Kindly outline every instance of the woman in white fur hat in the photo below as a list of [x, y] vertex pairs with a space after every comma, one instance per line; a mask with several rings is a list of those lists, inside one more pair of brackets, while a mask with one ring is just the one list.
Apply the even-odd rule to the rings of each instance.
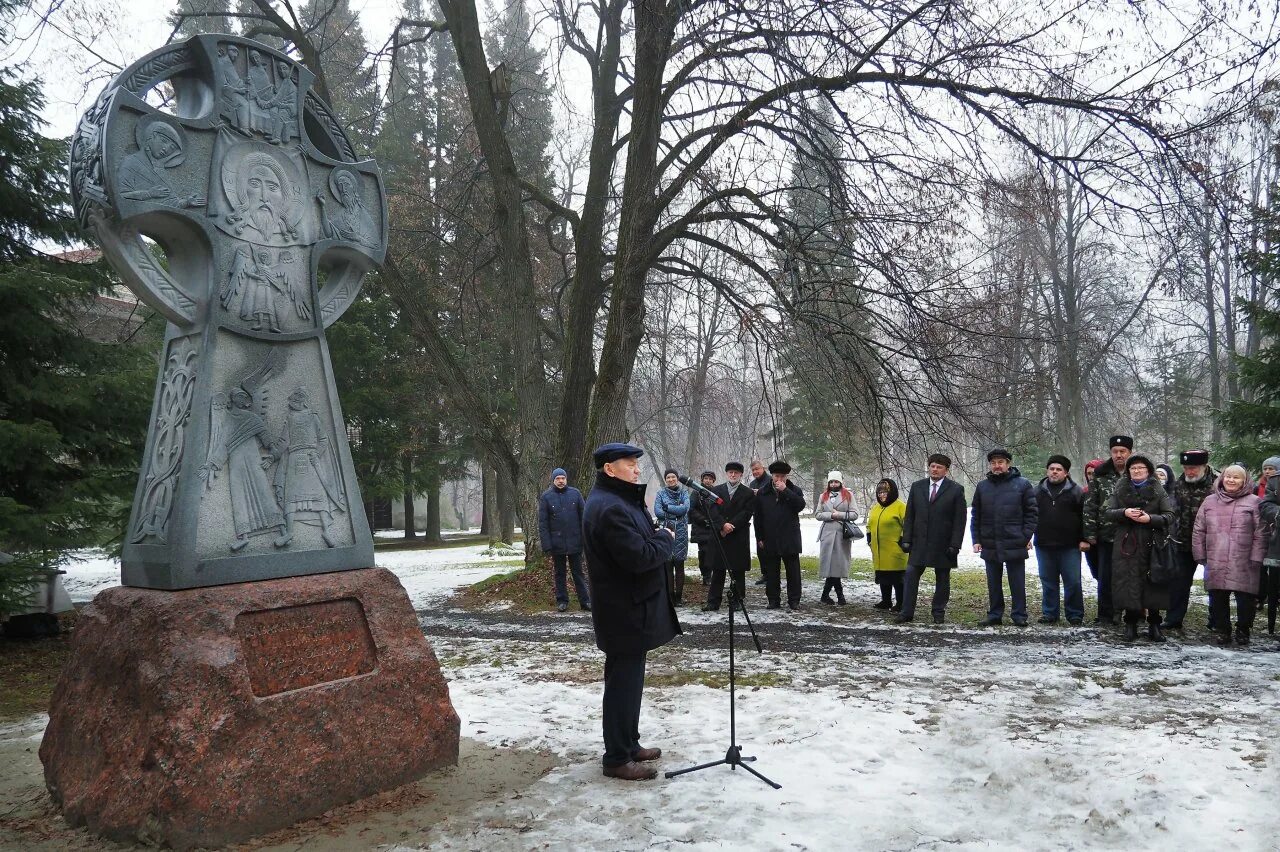
[[[827, 475], [827, 487], [819, 501], [815, 517], [823, 522], [820, 528], [819, 541], [820, 576], [824, 579], [824, 587], [821, 599], [824, 604], [844, 606], [846, 602], [841, 581], [849, 577], [851, 560], [851, 541], [843, 536], [841, 520], [857, 521], [858, 514], [854, 506], [852, 493], [843, 486], [843, 476], [839, 470], [832, 470]], [[836, 601], [831, 600], [830, 594], [833, 589], [836, 594]]]

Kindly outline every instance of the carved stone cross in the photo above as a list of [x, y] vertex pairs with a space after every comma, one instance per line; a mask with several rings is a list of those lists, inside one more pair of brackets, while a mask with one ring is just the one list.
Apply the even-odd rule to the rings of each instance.
[[151, 53], [119, 74], [82, 118], [72, 144], [71, 178], [76, 214], [130, 287], [169, 321], [150, 428], [122, 558], [124, 585], [177, 589], [373, 566], [372, 541], [355, 477], [324, 331], [353, 302], [364, 274], [386, 255], [387, 201], [375, 163], [358, 160], [327, 105], [311, 92], [312, 74], [292, 59], [260, 43], [232, 36], [200, 35]]

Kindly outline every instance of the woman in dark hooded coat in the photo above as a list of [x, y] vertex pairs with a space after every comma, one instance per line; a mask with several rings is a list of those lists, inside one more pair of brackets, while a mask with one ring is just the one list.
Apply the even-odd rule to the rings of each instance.
[[1126, 476], [1117, 486], [1108, 504], [1107, 516], [1117, 525], [1112, 560], [1112, 593], [1115, 608], [1124, 610], [1125, 640], [1136, 640], [1138, 624], [1145, 609], [1149, 638], [1158, 642], [1166, 641], [1160, 630], [1161, 611], [1170, 606], [1170, 586], [1152, 583], [1149, 576], [1152, 548], [1162, 544], [1173, 523], [1174, 513], [1169, 497], [1155, 476], [1155, 466], [1147, 456], [1134, 454], [1126, 462]]

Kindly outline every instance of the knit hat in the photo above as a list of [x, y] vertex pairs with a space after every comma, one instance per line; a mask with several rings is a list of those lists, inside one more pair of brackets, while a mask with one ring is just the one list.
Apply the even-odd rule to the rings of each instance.
[[567, 472], [562, 468], [557, 467], [551, 473], [551, 480], [554, 482], [555, 479], [560, 476], [565, 476], [567, 479]]
[[841, 471], [837, 470], [832, 470], [827, 473], [826, 482], [837, 481], [843, 484], [843, 476]]
[[667, 475], [676, 475], [678, 478], [679, 474], [678, 472], [674, 467], [669, 467], [664, 470], [663, 476], [664, 480]]
[[936, 463], [941, 464], [949, 469], [952, 464], [951, 458], [941, 453], [934, 453], [929, 456], [927, 460], [928, 465]]
[[1263, 467], [1271, 466], [1280, 472], [1280, 456], [1271, 456], [1264, 460], [1262, 464]]
[[1146, 466], [1149, 472], [1149, 478], [1154, 478], [1155, 474], [1155, 465], [1148, 457], [1138, 454], [1134, 454], [1127, 459], [1125, 468], [1127, 474], [1134, 464], [1142, 464]]

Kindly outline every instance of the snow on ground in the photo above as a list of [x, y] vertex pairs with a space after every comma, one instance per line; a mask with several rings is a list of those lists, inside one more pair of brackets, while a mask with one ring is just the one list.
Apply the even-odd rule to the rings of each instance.
[[[398, 850], [865, 849], [1121, 849], [1219, 845], [1246, 851], [1280, 848], [1276, 736], [1280, 707], [1280, 656], [1266, 636], [1244, 651], [1187, 643], [1121, 645], [1109, 631], [1041, 627], [1015, 633], [917, 625], [902, 630], [851, 619], [832, 627], [829, 610], [753, 611], [753, 619], [776, 636], [790, 628], [836, 639], [805, 644], [776, 642], [760, 656], [739, 641], [738, 742], [759, 760], [752, 766], [783, 786], [775, 791], [744, 771], [720, 766], [672, 779], [630, 784], [603, 778], [599, 766], [601, 654], [591, 645], [586, 614], [545, 617], [547, 635], [532, 638], [516, 621], [472, 631], [463, 615], [440, 605], [453, 589], [518, 565], [518, 559], [487, 556], [483, 546], [378, 553], [377, 562], [402, 578], [446, 671], [464, 735], [489, 748], [539, 751], [553, 755], [558, 767], [535, 782], [433, 826], [407, 826]], [[722, 758], [728, 743], [724, 648], [694, 638], [718, 629], [726, 614], [680, 611], [691, 633], [652, 654], [641, 722], [642, 742], [664, 749], [658, 768], [667, 771]], [[118, 581], [118, 565], [84, 553], [68, 567], [68, 588], [79, 601]], [[43, 717], [0, 734], [37, 737]], [[816, 525], [806, 522], [806, 541], [816, 539]]]

